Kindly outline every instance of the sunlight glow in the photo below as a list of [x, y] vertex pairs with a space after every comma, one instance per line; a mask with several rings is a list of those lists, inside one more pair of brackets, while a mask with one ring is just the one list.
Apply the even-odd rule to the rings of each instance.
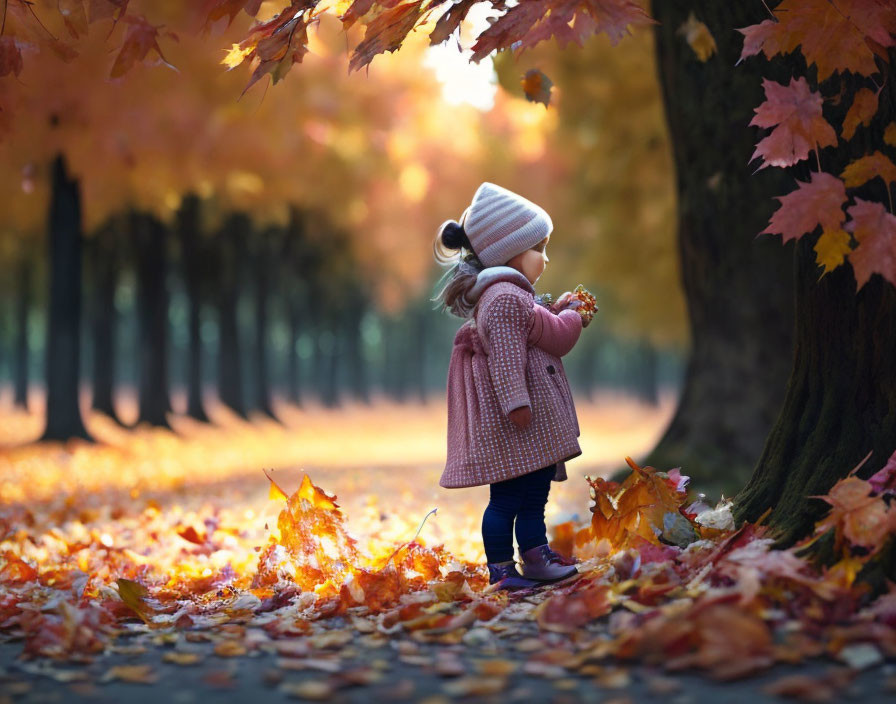
[[488, 26], [486, 19], [491, 11], [477, 6], [472, 7], [465, 24], [469, 29], [461, 38], [462, 51], [458, 51], [458, 39], [456, 35], [439, 45], [428, 48], [423, 61], [425, 67], [434, 71], [436, 78], [442, 85], [443, 100], [451, 105], [459, 105], [468, 104], [482, 111], [490, 111], [494, 105], [495, 94], [498, 88], [497, 79], [490, 58], [476, 64], [470, 62], [472, 39]]

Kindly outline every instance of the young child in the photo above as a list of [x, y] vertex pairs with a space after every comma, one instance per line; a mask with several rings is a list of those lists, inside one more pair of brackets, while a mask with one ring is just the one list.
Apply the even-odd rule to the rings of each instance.
[[[582, 303], [566, 291], [550, 309], [536, 302], [533, 287], [547, 265], [546, 247], [552, 230], [552, 220], [541, 207], [512, 192], [488, 182], [481, 184], [459, 222], [443, 223], [433, 247], [439, 263], [456, 262], [437, 298], [451, 313], [467, 319], [455, 336], [447, 380], [448, 422], [447, 463], [439, 484], [447, 489], [490, 484], [490, 501], [483, 515], [482, 532], [491, 583], [507, 589], [525, 588], [571, 576], [577, 568], [548, 547], [544, 515], [551, 482], [566, 480], [565, 462], [581, 454], [578, 422], [569, 386], [560, 358], [574, 346], [583, 328], [583, 318], [575, 310]], [[515, 567], [513, 545], [514, 526], [522, 564], [522, 576]]]

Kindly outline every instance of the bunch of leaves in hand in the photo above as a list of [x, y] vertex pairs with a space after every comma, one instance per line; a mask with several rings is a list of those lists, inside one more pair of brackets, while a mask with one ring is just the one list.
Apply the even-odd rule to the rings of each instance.
[[583, 317], [583, 326], [587, 326], [591, 321], [595, 313], [598, 309], [594, 295], [580, 283], [575, 289], [570, 300], [577, 300], [581, 302], [581, 305], [577, 306], [576, 310]]

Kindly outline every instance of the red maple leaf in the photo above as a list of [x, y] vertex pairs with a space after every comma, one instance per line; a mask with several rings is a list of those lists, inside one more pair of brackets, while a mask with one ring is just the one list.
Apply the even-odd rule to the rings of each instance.
[[825, 231], [839, 230], [845, 218], [843, 206], [847, 199], [844, 182], [832, 175], [824, 172], [812, 172], [809, 183], [797, 181], [798, 189], [784, 196], [776, 197], [782, 205], [772, 216], [768, 226], [761, 234], [782, 234], [784, 244], [791, 239], [797, 239], [812, 231], [820, 224]]
[[879, 274], [896, 287], [896, 216], [888, 212], [882, 204], [855, 198], [855, 204], [846, 211], [852, 219], [846, 224], [846, 229], [852, 232], [859, 246], [848, 255], [855, 273], [858, 291], [863, 287], [874, 273]]
[[758, 107], [750, 125], [768, 128], [774, 127], [771, 133], [758, 143], [750, 161], [760, 157], [764, 160], [760, 170], [770, 165], [781, 167], [790, 166], [808, 157], [810, 151], [818, 147], [833, 146], [837, 145], [837, 137], [832, 127], [822, 116], [822, 95], [811, 90], [805, 78], [792, 79], [788, 86], [766, 79], [762, 80], [767, 100]]
[[[152, 49], [156, 52], [163, 63], [174, 69], [165, 59], [158, 42], [159, 31], [162, 27], [153, 25], [142, 16], [132, 15], [125, 15], [122, 20], [129, 25], [125, 38], [110, 72], [111, 79], [121, 77], [131, 69], [135, 63], [143, 60]], [[170, 37], [177, 39], [173, 33], [166, 32]]]
[[586, 37], [603, 32], [607, 33], [614, 45], [628, 33], [630, 25], [654, 23], [640, 5], [630, 0], [521, 0], [518, 5], [513, 6], [487, 29], [481, 33], [473, 47], [472, 60], [478, 62], [494, 51], [512, 47], [522, 49], [530, 48], [543, 41], [555, 36], [561, 48], [572, 40], [580, 45]]

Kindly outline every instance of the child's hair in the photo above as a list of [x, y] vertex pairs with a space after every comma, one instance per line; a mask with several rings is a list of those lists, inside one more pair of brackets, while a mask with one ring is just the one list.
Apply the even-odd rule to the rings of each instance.
[[447, 309], [451, 314], [463, 318], [469, 317], [476, 302], [469, 301], [466, 296], [475, 283], [478, 275], [484, 268], [473, 250], [468, 237], [462, 225], [454, 220], [448, 220], [441, 225], [433, 244], [434, 257], [441, 266], [453, 265], [440, 280], [440, 285], [446, 278], [450, 279], [433, 299], [438, 309]]

